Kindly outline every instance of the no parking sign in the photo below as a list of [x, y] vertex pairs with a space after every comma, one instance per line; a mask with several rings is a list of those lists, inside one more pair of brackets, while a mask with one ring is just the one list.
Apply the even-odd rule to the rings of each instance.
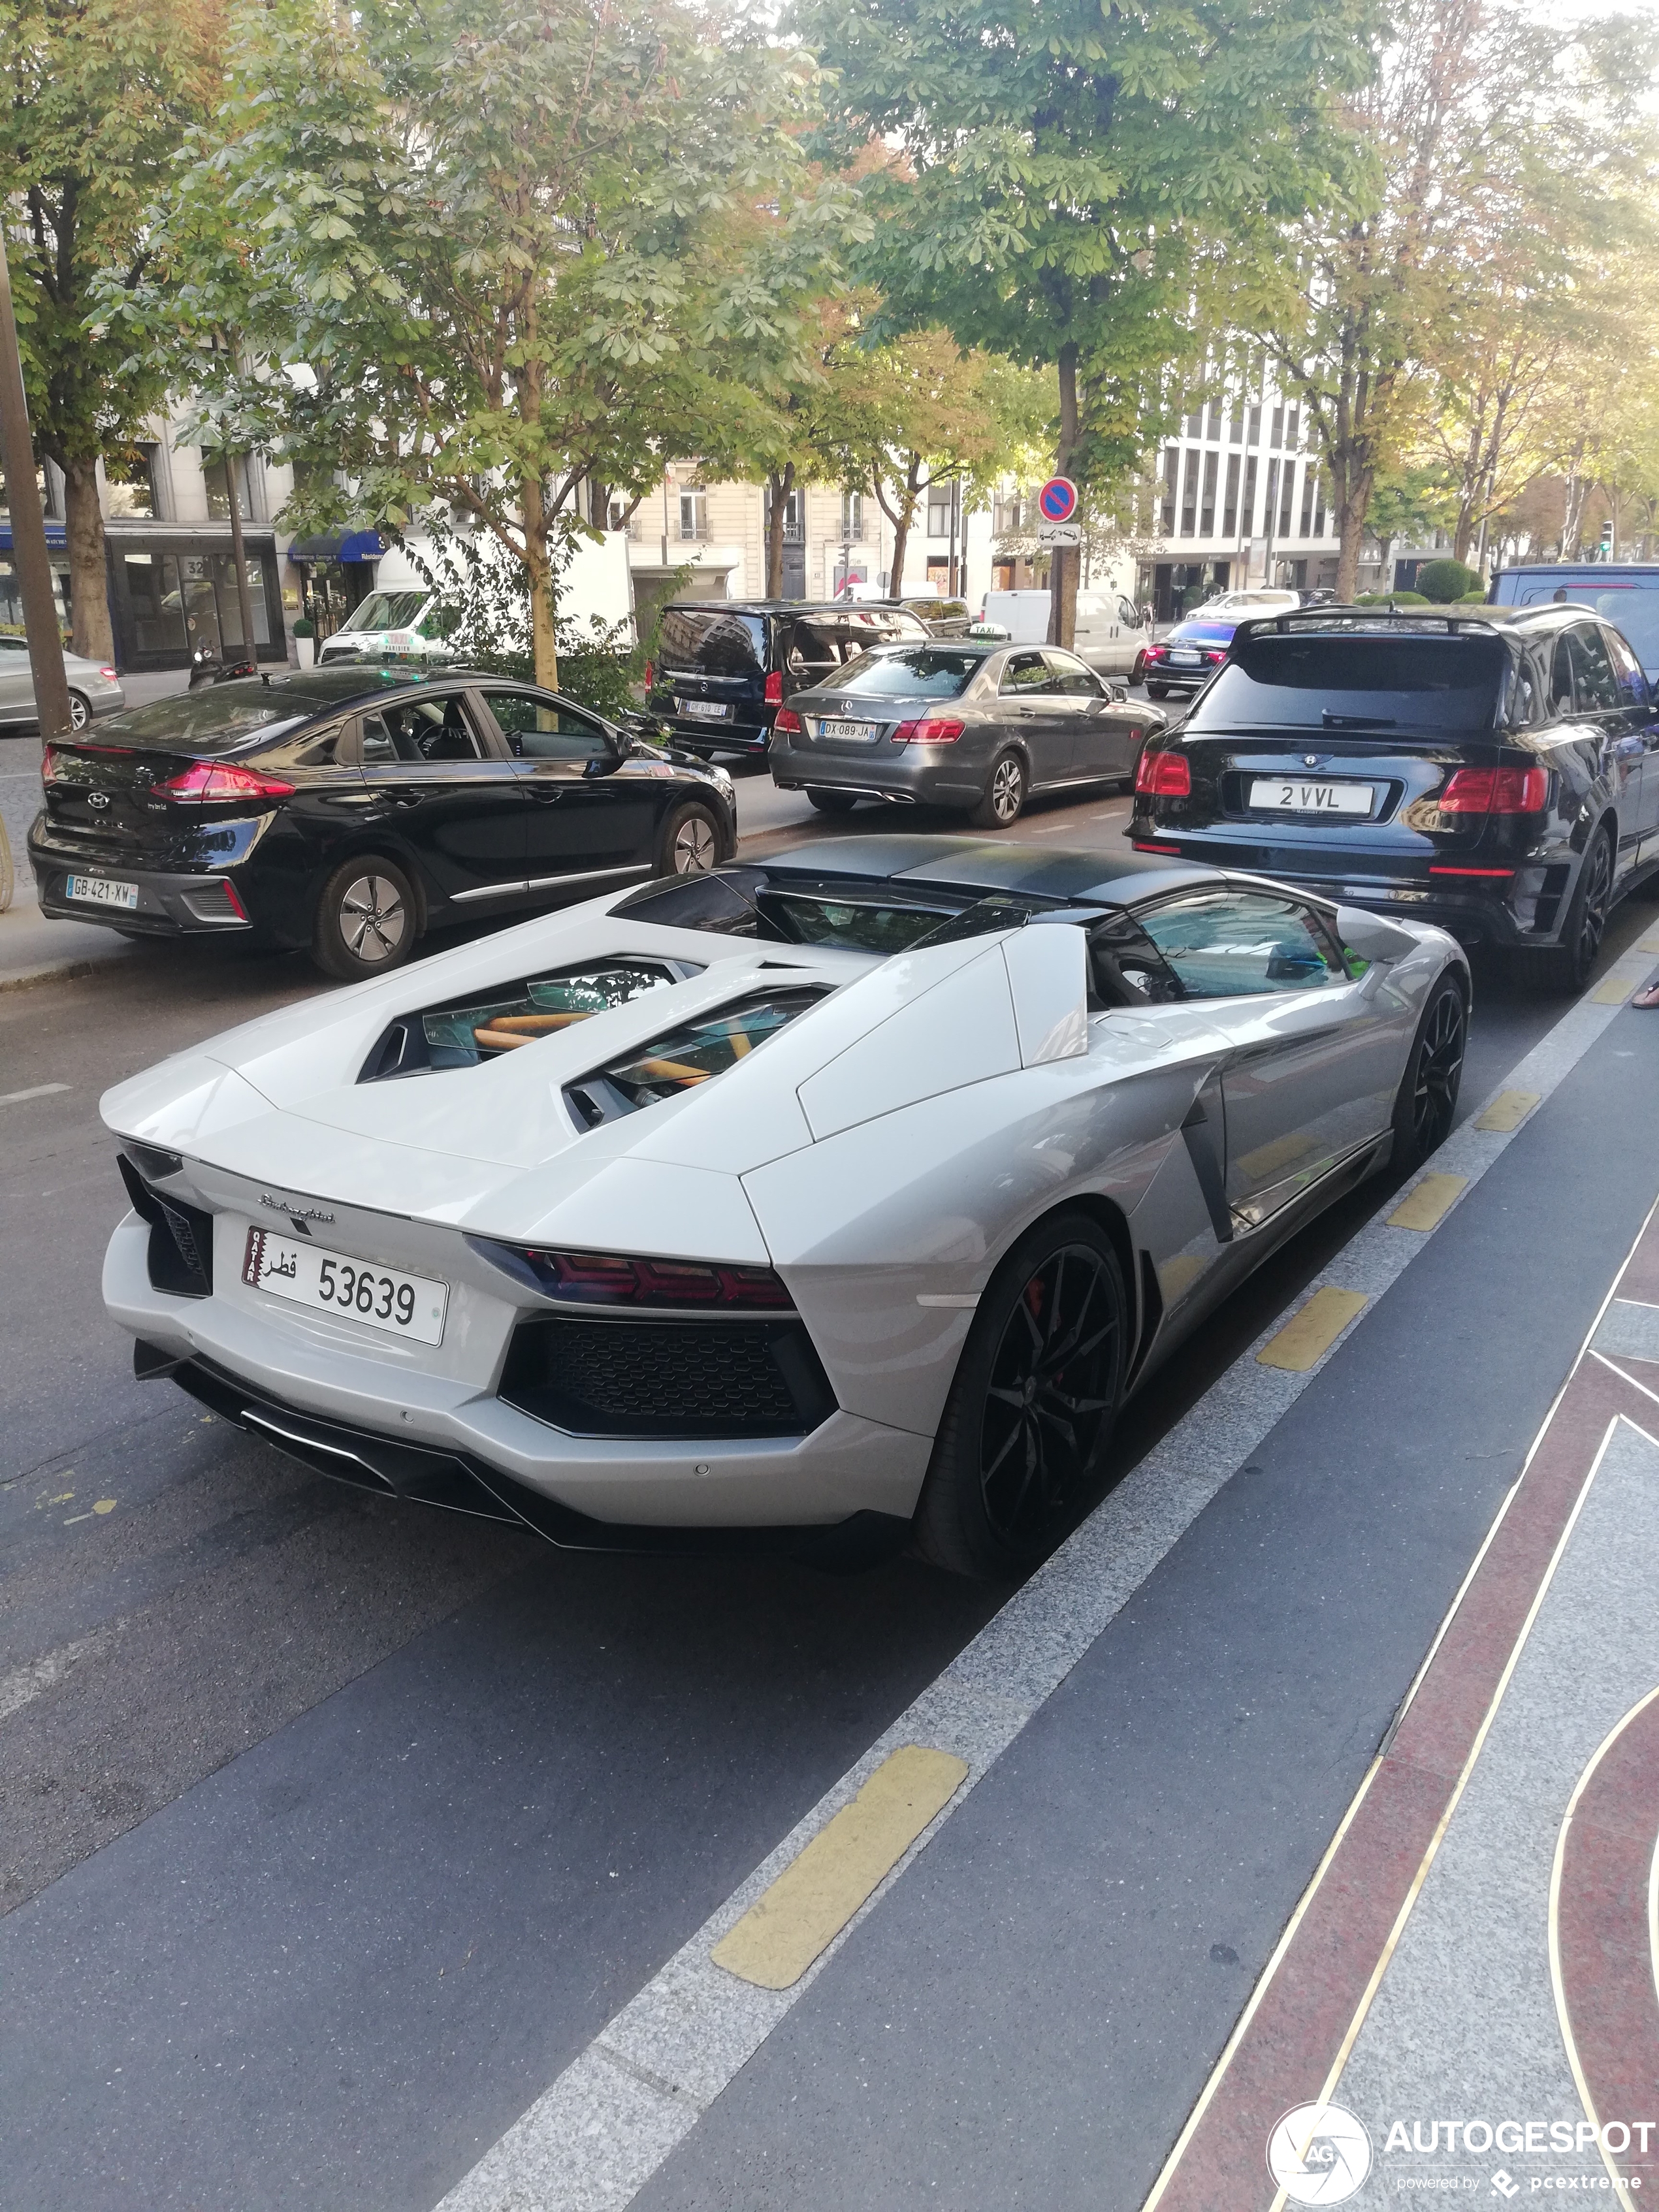
[[1076, 518], [1079, 495], [1075, 483], [1061, 475], [1049, 478], [1038, 491], [1037, 500], [1040, 519], [1037, 530], [1038, 543], [1046, 545], [1076, 545], [1080, 542], [1081, 532]]

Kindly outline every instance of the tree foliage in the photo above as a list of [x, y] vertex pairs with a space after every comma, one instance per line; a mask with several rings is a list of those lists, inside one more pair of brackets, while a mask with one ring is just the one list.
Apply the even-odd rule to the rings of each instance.
[[97, 465], [134, 441], [166, 395], [167, 376], [156, 363], [136, 357], [124, 331], [112, 328], [104, 303], [143, 283], [149, 266], [149, 215], [186, 132], [216, 98], [220, 21], [216, 0], [0, 0], [0, 198], [35, 447], [64, 474], [75, 650], [104, 660], [111, 656], [103, 532], [97, 485]]
[[[560, 549], [592, 523], [578, 505], [582, 485], [635, 492], [659, 478], [665, 455], [697, 450], [704, 430], [785, 379], [855, 210], [847, 188], [808, 173], [798, 136], [811, 117], [816, 71], [738, 12], [716, 17], [680, 0], [370, 0], [348, 12], [328, 0], [252, 0], [237, 16], [229, 96], [195, 148], [141, 319], [144, 345], [177, 373], [191, 368], [202, 411], [228, 442], [273, 442], [351, 484], [357, 507], [396, 526], [434, 505], [471, 520], [526, 571], [537, 675], [556, 680], [556, 600]], [[232, 334], [229, 352], [203, 353], [208, 333]]]

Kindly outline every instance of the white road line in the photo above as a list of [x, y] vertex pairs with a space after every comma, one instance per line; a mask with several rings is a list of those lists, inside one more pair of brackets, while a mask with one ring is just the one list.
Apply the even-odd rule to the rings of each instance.
[[82, 1658], [100, 1647], [126, 1625], [124, 1620], [111, 1625], [0, 1675], [0, 1722], [3, 1720], [62, 1680]]
[[27, 1101], [33, 1098], [65, 1092], [72, 1087], [65, 1083], [50, 1083], [0, 1095], [0, 1106]]
[[[1273, 1323], [1006, 1606], [444, 2198], [441, 2212], [622, 2212], [904, 1872], [1180, 1538], [1434, 1236], [1376, 1218], [1360, 1231], [1307, 1291], [1339, 1286], [1367, 1293], [1364, 1310], [1306, 1373], [1261, 1367], [1255, 1356], [1281, 1323]], [[891, 1753], [910, 1743], [956, 1753], [969, 1765], [968, 1780], [832, 1943], [791, 1989], [772, 1992], [735, 1979], [711, 1963], [710, 1950]], [[1504, 1079], [1548, 1098], [1620, 1011], [1585, 995]], [[1434, 1156], [1435, 1171], [1465, 1176], [1468, 1186], [1443, 1218], [1450, 1218], [1483, 1175], [1537, 1117], [1536, 1109], [1517, 1131], [1479, 1131], [1468, 1121]]]

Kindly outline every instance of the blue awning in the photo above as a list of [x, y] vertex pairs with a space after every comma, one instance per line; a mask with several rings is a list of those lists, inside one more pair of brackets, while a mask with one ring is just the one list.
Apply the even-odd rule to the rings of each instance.
[[[48, 520], [45, 525], [46, 543], [49, 551], [59, 553], [67, 551], [66, 528], [64, 523]], [[0, 552], [10, 553], [13, 550], [13, 538], [9, 518], [0, 520]]]
[[331, 533], [295, 539], [287, 549], [287, 558], [296, 563], [331, 561], [348, 565], [379, 561], [387, 550], [377, 532], [368, 528], [352, 532]]

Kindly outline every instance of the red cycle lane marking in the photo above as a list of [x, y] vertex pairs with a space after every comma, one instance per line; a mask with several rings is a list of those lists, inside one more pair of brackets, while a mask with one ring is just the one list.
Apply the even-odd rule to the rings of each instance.
[[[1279, 2195], [1265, 2168], [1264, 2147], [1277, 2118], [1295, 2105], [1330, 2094], [1430, 1866], [1608, 1436], [1620, 1415], [1651, 1433], [1656, 1406], [1629, 1376], [1582, 1354], [1544, 1426], [1391, 1735], [1381, 1750], [1151, 2193], [1143, 2212], [1267, 2212]], [[1651, 1215], [1616, 1287], [1638, 1269], [1659, 1275], [1659, 1222]]]
[[[1551, 1963], [1558, 2012], [1587, 2115], [1599, 2123], [1650, 2118], [1659, 2079], [1659, 2000], [1649, 1928], [1650, 1875], [1659, 1834], [1659, 1691], [1657, 1687], [1628, 1712], [1597, 1751], [1577, 1785], [1562, 1826], [1552, 1881], [1550, 1924]], [[1603, 2153], [1610, 2176], [1638, 2165], [1650, 2173], [1651, 2160]]]

